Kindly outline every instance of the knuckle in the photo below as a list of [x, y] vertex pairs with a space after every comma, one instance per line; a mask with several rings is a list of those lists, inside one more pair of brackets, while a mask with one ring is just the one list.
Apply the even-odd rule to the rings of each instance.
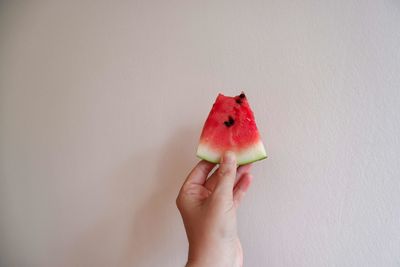
[[219, 172], [218, 171], [218, 175], [221, 177], [219, 178], [223, 178], [223, 177], [231, 175], [234, 172], [229, 168], [221, 168]]
[[176, 199], [175, 202], [176, 205], [178, 209], [180, 209], [182, 205], [182, 198], [181, 194], [179, 194]]

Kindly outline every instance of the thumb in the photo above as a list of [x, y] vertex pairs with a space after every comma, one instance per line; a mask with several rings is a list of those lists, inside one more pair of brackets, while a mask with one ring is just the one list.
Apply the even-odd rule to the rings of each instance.
[[227, 151], [222, 157], [219, 168], [218, 169], [216, 175], [216, 184], [215, 191], [214, 189], [215, 194], [220, 195], [233, 196], [233, 189], [235, 181], [236, 173], [236, 157], [234, 153], [229, 151]]

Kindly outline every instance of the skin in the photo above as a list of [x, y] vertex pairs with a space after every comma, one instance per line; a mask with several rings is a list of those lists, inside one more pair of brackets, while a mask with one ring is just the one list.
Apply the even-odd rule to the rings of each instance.
[[235, 154], [231, 152], [226, 152], [223, 156], [218, 169], [210, 175], [210, 173], [216, 164], [207, 162], [203, 160], [198, 163], [188, 175], [180, 191], [176, 201], [179, 210], [183, 220], [189, 244], [189, 249], [187, 267], [212, 267], [216, 266], [221, 267], [234, 267], [243, 265], [243, 253], [237, 230], [237, 209], [252, 181], [252, 177], [250, 173], [251, 165], [244, 165], [237, 168]]

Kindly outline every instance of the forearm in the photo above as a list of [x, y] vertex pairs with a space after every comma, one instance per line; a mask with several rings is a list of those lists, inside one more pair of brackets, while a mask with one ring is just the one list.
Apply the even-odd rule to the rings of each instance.
[[189, 246], [189, 250], [188, 261], [186, 267], [235, 267], [240, 265], [235, 262], [237, 258], [236, 251], [228, 249], [235, 246], [229, 245], [222, 247], [215, 244], [211, 244], [206, 247], [201, 248]]

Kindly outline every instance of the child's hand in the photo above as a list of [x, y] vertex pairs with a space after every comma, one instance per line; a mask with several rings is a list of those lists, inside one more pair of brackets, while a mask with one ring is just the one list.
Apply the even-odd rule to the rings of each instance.
[[182, 187], [176, 200], [178, 208], [182, 216], [186, 231], [189, 243], [189, 253], [187, 266], [204, 266], [211, 267], [216, 266], [220, 267], [229, 266], [242, 266], [243, 262], [243, 255], [241, 246], [237, 231], [237, 227], [236, 210], [251, 183], [252, 177], [249, 173], [250, 165], [244, 165], [236, 169], [236, 159], [233, 153], [227, 152], [223, 157], [219, 167], [207, 180], [207, 177], [215, 165], [205, 161], [200, 161], [188, 176]]

